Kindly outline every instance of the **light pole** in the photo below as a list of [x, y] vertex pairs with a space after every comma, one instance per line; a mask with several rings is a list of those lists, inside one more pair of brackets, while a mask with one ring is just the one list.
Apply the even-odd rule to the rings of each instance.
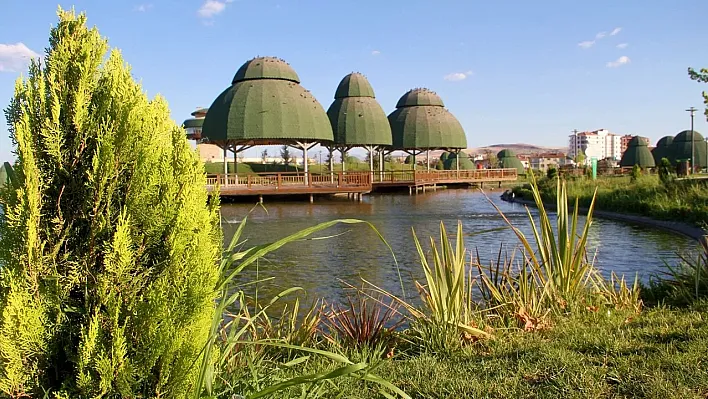
[[690, 108], [686, 110], [686, 111], [690, 113], [691, 123], [691, 153], [690, 168], [691, 172], [689, 173], [693, 174], [694, 167], [695, 163], [694, 152], [694, 114], [697, 109], [694, 107], [690, 107]]
[[575, 159], [574, 160], [577, 168], [578, 164], [577, 159], [578, 161], [578, 146], [579, 148], [578, 139], [578, 130], [576, 129], [573, 130], [574, 136], [574, 145], [573, 154]]

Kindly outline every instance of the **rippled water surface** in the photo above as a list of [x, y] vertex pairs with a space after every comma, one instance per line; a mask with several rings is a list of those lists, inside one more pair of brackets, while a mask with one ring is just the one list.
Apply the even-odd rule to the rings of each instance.
[[[413, 281], [423, 278], [410, 229], [414, 229], [425, 248], [429, 248], [428, 237], [438, 235], [441, 220], [452, 235], [458, 219], [462, 222], [467, 249], [478, 250], [482, 259], [495, 259], [502, 244], [507, 251], [514, 250], [518, 241], [486, 197], [478, 191], [461, 189], [414, 195], [392, 194], [365, 196], [364, 202], [355, 202], [344, 199], [317, 199], [313, 205], [303, 201], [283, 202], [265, 202], [266, 211], [257, 208], [250, 216], [244, 235], [248, 246], [266, 243], [322, 222], [344, 218], [356, 218], [371, 222], [387, 240], [396, 256], [405, 289], [413, 291]], [[265, 290], [272, 294], [280, 288], [299, 286], [305, 288], [309, 297], [324, 297], [331, 301], [341, 300], [343, 281], [359, 286], [362, 278], [394, 292], [400, 292], [400, 284], [393, 256], [386, 246], [370, 228], [364, 225], [339, 225], [317, 235], [335, 237], [327, 239], [304, 241], [285, 246], [258, 264], [258, 278], [273, 277], [272, 283]], [[676, 251], [685, 251], [693, 248], [693, 241], [685, 237], [651, 228], [595, 218], [591, 227], [589, 241], [598, 267], [605, 272], [614, 271], [634, 277], [635, 272], [644, 280], [664, 266], [664, 261], [674, 262]], [[502, 210], [509, 220], [531, 238], [530, 224], [524, 206], [500, 201], [498, 190], [487, 193], [492, 202]], [[252, 204], [222, 204], [225, 240], [230, 240], [238, 223], [252, 208]], [[254, 267], [241, 277], [245, 280], [257, 277]]]

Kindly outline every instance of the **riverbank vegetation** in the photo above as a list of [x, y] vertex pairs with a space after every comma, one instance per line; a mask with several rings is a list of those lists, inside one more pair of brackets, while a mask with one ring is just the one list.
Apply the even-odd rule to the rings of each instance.
[[[708, 219], [708, 179], [697, 178], [679, 179], [666, 179], [662, 181], [658, 175], [648, 175], [644, 174], [635, 179], [630, 176], [616, 176], [599, 177], [595, 180], [586, 177], [566, 178], [568, 196], [571, 201], [578, 200], [581, 207], [588, 207], [596, 190], [597, 190], [595, 206], [598, 210], [602, 210], [646, 216], [662, 220], [680, 221], [702, 227]], [[539, 180], [539, 187], [542, 199], [548, 203], [556, 202], [555, 178], [544, 178]], [[516, 197], [532, 200], [531, 187], [527, 184], [512, 189]]]
[[[351, 282], [349, 301], [339, 304], [320, 300], [311, 305], [287, 300], [302, 289], [291, 286], [272, 298], [245, 295], [245, 288], [269, 283], [267, 279], [237, 283], [242, 270], [255, 267], [268, 254], [294, 242], [303, 245], [337, 223], [366, 228], [386, 241], [371, 224], [357, 220], [334, 220], [252, 247], [241, 237], [249, 217], [244, 215], [229, 245], [222, 251], [218, 197], [206, 197], [204, 167], [186, 142], [184, 132], [173, 124], [163, 99], [148, 100], [116, 50], [106, 57], [108, 46], [95, 29], [87, 29], [85, 16], [62, 11], [43, 63], [33, 62], [27, 79], [19, 81], [7, 115], [18, 157], [0, 193], [0, 398], [59, 398], [92, 397], [168, 398], [355, 397], [359, 398], [506, 397], [513, 395], [548, 397], [704, 397], [708, 391], [706, 371], [708, 335], [702, 291], [687, 299], [688, 307], [679, 310], [664, 308], [644, 309], [637, 280], [599, 273], [585, 249], [592, 222], [592, 199], [585, 224], [580, 228], [578, 207], [569, 210], [567, 186], [556, 181], [557, 218], [546, 213], [541, 192], [532, 179], [531, 193], [540, 213], [538, 222], [528, 213], [534, 234], [529, 238], [503, 217], [518, 239], [518, 248], [500, 248], [497, 260], [483, 264], [473, 250], [464, 246], [462, 224], [451, 235], [441, 223], [439, 238], [426, 241], [413, 234], [425, 280], [406, 288], [399, 271], [400, 293], [387, 292], [369, 281]], [[690, 278], [663, 290], [689, 289]]]

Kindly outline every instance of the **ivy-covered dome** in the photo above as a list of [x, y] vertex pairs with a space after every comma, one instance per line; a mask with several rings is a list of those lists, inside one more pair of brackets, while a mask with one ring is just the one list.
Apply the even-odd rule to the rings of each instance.
[[457, 119], [445, 108], [441, 98], [435, 93], [427, 89], [414, 89], [404, 94], [398, 102], [397, 109], [388, 116], [393, 138], [393, 149], [402, 150], [456, 149], [467, 148], [465, 132]]
[[642, 168], [651, 168], [656, 166], [655, 161], [645, 141], [636, 135], [630, 141], [620, 161], [620, 166], [625, 167], [633, 167], [635, 164]]
[[295, 72], [285, 61], [272, 57], [259, 57], [246, 62], [237, 72], [230, 87], [223, 91], [210, 106], [203, 123], [202, 136], [213, 143], [227, 142], [256, 145], [265, 144], [291, 143], [297, 141], [333, 141], [331, 125], [323, 108], [313, 96], [299, 84], [299, 78]]
[[351, 73], [343, 78], [335, 91], [335, 100], [328, 109], [327, 114], [332, 127], [335, 144], [348, 147], [355, 146], [372, 146], [383, 145], [388, 146], [392, 145], [391, 128], [382, 107], [375, 98], [373, 89], [364, 75], [357, 73]]
[[[473, 170], [476, 168], [474, 163], [466, 156], [459, 156], [459, 170]], [[457, 157], [452, 156], [446, 159], [443, 164], [445, 170], [457, 170]]]
[[500, 159], [507, 157], [516, 157], [516, 155], [512, 150], [508, 149], [503, 149], [497, 153], [497, 158]]
[[[705, 142], [703, 137], [699, 132], [695, 131], [693, 133], [688, 129], [677, 134], [672, 141], [670, 148], [670, 152], [673, 162], [678, 161], [684, 161], [692, 158], [692, 147], [695, 158], [694, 166], [706, 167], [708, 151], [706, 149], [707, 143]], [[693, 147], [690, 139], [693, 138]]]
[[671, 145], [673, 142], [673, 136], [665, 136], [660, 139], [657, 143], [656, 147], [651, 150], [652, 155], [657, 166], [660, 163], [662, 158], [667, 158], [671, 162], [673, 162], [673, 157], [671, 153]]

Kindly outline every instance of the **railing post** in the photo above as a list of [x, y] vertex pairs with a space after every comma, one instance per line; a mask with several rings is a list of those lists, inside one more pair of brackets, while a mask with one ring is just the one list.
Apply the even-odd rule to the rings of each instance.
[[308, 187], [312, 187], [312, 179], [310, 175], [308, 179], [308, 172], [306, 172], [305, 175], [305, 181], [308, 186]]
[[251, 175], [247, 175], [247, 186], [250, 190], [252, 182], [251, 177]]
[[279, 173], [277, 173], [276, 188], [277, 189], [279, 189], [281, 187], [282, 179], [282, 175]]
[[341, 187], [342, 183], [343, 172], [338, 172], [337, 177], [337, 187]]

